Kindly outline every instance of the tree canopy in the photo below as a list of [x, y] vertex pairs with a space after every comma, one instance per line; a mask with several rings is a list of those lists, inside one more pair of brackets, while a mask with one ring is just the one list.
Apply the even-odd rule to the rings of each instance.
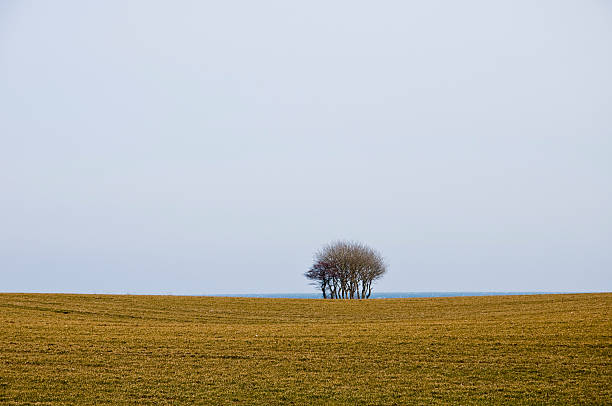
[[325, 246], [314, 255], [314, 262], [312, 266], [304, 275], [321, 290], [323, 298], [338, 299], [365, 299], [370, 297], [372, 290], [372, 284], [383, 276], [386, 271], [386, 265], [384, 259], [380, 253], [366, 245], [358, 242], [338, 241]]

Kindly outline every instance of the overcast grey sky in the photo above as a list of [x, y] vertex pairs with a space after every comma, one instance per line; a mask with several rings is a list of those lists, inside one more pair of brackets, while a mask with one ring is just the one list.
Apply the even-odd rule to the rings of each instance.
[[3, 1], [0, 6], [0, 291], [208, 294], [231, 293], [315, 292], [301, 274], [310, 266], [314, 250], [334, 239], [356, 239], [378, 248], [388, 260], [389, 272], [375, 289], [380, 291], [612, 291], [612, 2], [607, 0], [411, 1], [90, 1]]

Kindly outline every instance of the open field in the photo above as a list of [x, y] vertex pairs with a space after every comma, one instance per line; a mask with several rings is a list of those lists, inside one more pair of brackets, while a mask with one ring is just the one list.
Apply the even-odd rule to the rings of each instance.
[[612, 397], [612, 293], [598, 294], [552, 295], [328, 301], [323, 300], [102, 295], [0, 294], [0, 404], [90, 404], [113, 403], [150, 404], [345, 404], [506, 403], [610, 404]]

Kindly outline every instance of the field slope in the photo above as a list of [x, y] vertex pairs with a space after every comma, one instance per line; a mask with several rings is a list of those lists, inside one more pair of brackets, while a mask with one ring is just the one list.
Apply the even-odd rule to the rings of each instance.
[[494, 403], [609, 404], [612, 398], [612, 293], [596, 294], [398, 299], [355, 301], [335, 301], [288, 299], [32, 294], [0, 294], [0, 403], [7, 404], [327, 404], [463, 404]]

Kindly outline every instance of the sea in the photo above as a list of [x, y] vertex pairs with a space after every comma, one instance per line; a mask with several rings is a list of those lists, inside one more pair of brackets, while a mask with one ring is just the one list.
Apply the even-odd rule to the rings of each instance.
[[[469, 296], [490, 296], [513, 295], [555, 294], [558, 293], [572, 293], [570, 292], [476, 292], [464, 292], [373, 292], [370, 298], [377, 299], [406, 298], [458, 297]], [[273, 298], [317, 299], [323, 298], [321, 293], [264, 293], [260, 294], [217, 294], [208, 296], [231, 297]]]

